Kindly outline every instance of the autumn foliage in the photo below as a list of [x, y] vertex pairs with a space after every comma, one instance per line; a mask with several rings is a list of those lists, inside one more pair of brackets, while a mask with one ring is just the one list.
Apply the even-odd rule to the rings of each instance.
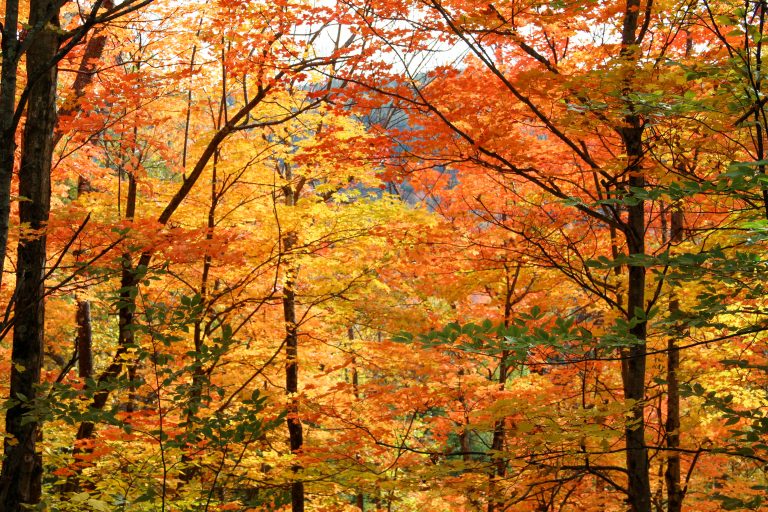
[[593, 511], [761, 510], [768, 506], [768, 368], [765, 257], [768, 246], [767, 111], [764, 79], [766, 0], [534, 2], [340, 0], [336, 2], [155, 0], [4, 1], [0, 106], [0, 354], [0, 384], [6, 416], [0, 511], [42, 510]]

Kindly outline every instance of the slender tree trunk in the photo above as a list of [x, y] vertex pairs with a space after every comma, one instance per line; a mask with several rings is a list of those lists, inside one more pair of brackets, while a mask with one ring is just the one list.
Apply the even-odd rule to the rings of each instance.
[[[197, 360], [192, 373], [192, 385], [190, 390], [189, 403], [187, 414], [187, 428], [188, 434], [193, 428], [200, 408], [202, 404], [202, 390], [206, 379], [200, 358], [203, 353], [204, 339], [208, 332], [204, 319], [205, 309], [200, 317], [195, 322], [193, 332], [193, 344]], [[206, 241], [212, 241], [215, 225], [215, 214], [218, 201], [218, 196], [216, 188], [217, 178], [217, 167], [219, 155], [218, 150], [214, 156], [213, 161], [211, 185], [211, 204], [208, 211]], [[204, 306], [208, 300], [208, 284], [212, 261], [211, 253], [206, 253], [204, 257], [200, 288], [200, 300]], [[189, 482], [195, 473], [195, 469], [191, 467], [193, 457], [186, 451], [182, 456], [182, 467], [180, 478], [183, 482]]]
[[[77, 328], [76, 350], [78, 355], [78, 363], [79, 377], [84, 380], [92, 377], [93, 373], [92, 334], [91, 311], [91, 306], [90, 301], [78, 297], [77, 302], [76, 322]], [[81, 196], [90, 190], [90, 184], [88, 180], [82, 176], [78, 177], [78, 197], [83, 197]]]
[[[78, 357], [78, 375], [84, 381], [93, 377], [92, 331], [91, 326], [90, 301], [80, 300], [77, 305], [76, 318], [77, 329], [76, 346]], [[72, 492], [80, 490], [82, 485], [81, 478], [81, 468], [78, 462], [75, 473], [70, 475], [61, 487], [61, 492]], [[77, 462], [78, 456], [83, 454], [84, 450], [77, 445], [72, 452], [76, 462]]]
[[[296, 320], [296, 300], [293, 277], [291, 276], [286, 280], [283, 298], [283, 305], [286, 335], [285, 349], [286, 353], [286, 391], [289, 396], [287, 428], [288, 426], [290, 448], [292, 453], [298, 452], [303, 447], [303, 435], [301, 422], [298, 417], [298, 405], [295, 395], [298, 391], [298, 340]], [[291, 499], [293, 512], [304, 512], [304, 484], [300, 479], [291, 484]], [[295, 243], [295, 236], [287, 235], [284, 240], [284, 248], [289, 251]], [[292, 466], [293, 472], [297, 472], [302, 468], [298, 465]]]
[[[303, 447], [303, 434], [302, 427], [298, 414], [298, 403], [295, 396], [298, 391], [298, 331], [296, 310], [295, 279], [295, 269], [291, 261], [288, 262], [282, 302], [283, 306], [286, 336], [285, 341], [286, 365], [286, 392], [288, 396], [288, 407], [287, 426], [289, 434], [290, 451], [296, 453]], [[291, 484], [291, 494], [292, 512], [303, 512], [305, 507], [304, 488], [304, 482], [298, 479]], [[295, 246], [297, 241], [295, 233], [291, 232], [283, 236], [283, 253], [289, 254]], [[283, 187], [286, 206], [294, 206], [295, 192], [289, 184]], [[291, 467], [295, 474], [300, 471], [301, 466], [296, 464]], [[290, 180], [291, 176], [287, 171], [286, 179]]]
[[[0, 481], [0, 508], [7, 512], [20, 511], [39, 502], [41, 496], [42, 456], [35, 450], [41, 424], [34, 416], [35, 400], [40, 377], [44, 340], [44, 280], [46, 261], [46, 237], [44, 233], [50, 210], [50, 174], [54, 143], [53, 135], [56, 122], [56, 99], [57, 69], [48, 65], [58, 50], [58, 15], [55, 15], [35, 37], [27, 53], [27, 77], [37, 77], [30, 92], [19, 173], [19, 192], [24, 199], [19, 206], [19, 220], [35, 231], [31, 238], [20, 241], [17, 252], [16, 297], [10, 390], [12, 406], [6, 413], [6, 433], [14, 437], [4, 442], [4, 459]], [[30, 5], [30, 25], [34, 25], [51, 13], [58, 13], [58, 3], [54, 0], [31, 0]]]
[[[668, 512], [681, 512], [684, 495], [681, 483], [681, 463], [679, 450], [680, 446], [680, 393], [679, 380], [680, 350], [677, 344], [677, 339], [681, 332], [676, 328], [668, 340], [667, 376], [666, 377], [668, 390], [667, 399], [667, 416], [665, 424], [666, 444], [669, 449], [665, 474], [665, 479], [667, 490]], [[683, 211], [677, 204], [671, 214], [671, 232], [670, 243], [674, 245], [678, 244], [682, 241], [683, 233]], [[676, 315], [681, 310], [677, 297], [673, 296], [669, 306], [670, 315]]]
[[[493, 469], [488, 506], [488, 512], [493, 512], [499, 509], [504, 510], [504, 499], [497, 499], [498, 490], [493, 478], [503, 478], [506, 474], [507, 461], [502, 454], [505, 442], [505, 424], [506, 418], [500, 418], [495, 423], [491, 447], [492, 453]], [[512, 276], [508, 266], [505, 262], [505, 287], [503, 319], [504, 326], [508, 328], [511, 319], [513, 302], [512, 301], [522, 266], [517, 266]], [[503, 350], [500, 356], [498, 384], [501, 390], [505, 390], [509, 370], [507, 362], [510, 356], [509, 350]], [[507, 220], [505, 215], [502, 220]]]
[[[128, 353], [128, 349], [135, 345], [134, 327], [134, 316], [136, 308], [136, 298], [138, 291], [139, 276], [142, 272], [140, 268], [134, 268], [131, 253], [125, 252], [122, 256], [122, 264], [118, 311], [118, 347]], [[137, 183], [134, 173], [130, 171], [125, 172], [128, 179], [128, 189], [126, 199], [125, 219], [131, 222], [135, 219], [137, 198]], [[134, 408], [136, 388], [134, 380], [136, 376], [136, 360], [131, 360], [128, 365], [129, 381], [128, 412], [132, 412]], [[131, 145], [137, 144], [138, 136], [138, 128], [134, 124]]]
[[[766, 127], [764, 124], [765, 116], [762, 87], [762, 36], [764, 32], [766, 11], [768, 7], [765, 0], [757, 0], [755, 11], [758, 17], [757, 22], [758, 36], [756, 39], [754, 47], [755, 55], [755, 62], [753, 86], [753, 93], [755, 98], [754, 111], [755, 140], [756, 158], [758, 162], [758, 173], [766, 175], [766, 167], [764, 163], [765, 155], [765, 133]], [[762, 192], [764, 215], [768, 220], [768, 189], [764, 184]]]
[[[626, 461], [628, 476], [628, 503], [632, 512], [651, 512], [651, 498], [648, 454], [645, 442], [645, 385], [647, 350], [646, 346], [647, 324], [645, 317], [645, 297], [646, 269], [643, 265], [630, 264], [628, 270], [627, 301], [628, 320], [634, 323], [629, 331], [634, 343], [623, 353], [622, 373], [625, 398], [632, 403], [631, 413], [625, 428], [626, 446]], [[646, 185], [642, 167], [643, 155], [643, 121], [635, 111], [632, 102], [627, 99], [626, 108], [628, 113], [624, 118], [624, 125], [618, 127], [624, 146], [627, 162], [625, 170], [628, 177], [628, 191], [645, 189]], [[627, 0], [623, 22], [621, 56], [627, 69], [623, 95], [628, 99], [632, 91], [632, 75], [640, 44], [638, 31], [641, 8], [640, 0]], [[624, 231], [630, 256], [645, 256], [645, 201], [634, 198], [634, 202], [627, 207], [628, 215]]]
[[[633, 512], [650, 512], [651, 500], [648, 456], [644, 437], [645, 431], [644, 404], [645, 392], [647, 323], [644, 319], [646, 269], [640, 265], [629, 265], [627, 311], [634, 324], [629, 331], [633, 338], [633, 345], [625, 351], [622, 372], [625, 398], [632, 401], [631, 416], [628, 420], [625, 431], [627, 468], [629, 480], [628, 489], [629, 504]], [[645, 221], [644, 200], [628, 207], [627, 239], [630, 256], [641, 256], [645, 254]], [[642, 154], [641, 137], [642, 129], [638, 127], [630, 127], [623, 130], [626, 145], [631, 168], [637, 165], [637, 171], [630, 170], [629, 186], [636, 190], [645, 186], [645, 181], [639, 168], [639, 159]], [[637, 160], [637, 164], [633, 164], [631, 160]]]
[[[680, 350], [676, 342], [682, 334], [681, 326], [676, 326], [668, 340], [667, 371], [667, 416], [665, 424], [666, 444], [669, 450], [667, 458], [667, 465], [664, 476], [667, 489], [668, 512], [681, 512], [684, 493], [681, 482], [680, 435], [680, 385], [679, 380]], [[673, 206], [670, 218], [670, 248], [683, 242], [684, 218], [683, 210], [680, 201]], [[669, 307], [670, 316], [676, 316], [680, 311], [679, 300], [673, 292]], [[686, 57], [690, 57], [693, 45], [693, 41], [690, 32], [686, 32]], [[678, 166], [682, 176], [686, 171], [684, 159]], [[761, 9], [761, 34], [764, 13]], [[764, 198], [768, 199], [765, 189], [763, 193]]]
[[[355, 399], [359, 400], [360, 396], [359, 389], [359, 372], [354, 357], [352, 363], [352, 379], [353, 391]], [[358, 492], [356, 495], [356, 505], [361, 511], [365, 511], [365, 496], [363, 492]], [[350, 326], [348, 329], [348, 338], [350, 342], [354, 342], [354, 327]], [[352, 349], [351, 345], [349, 349]]]
[[[506, 466], [507, 462], [502, 453], [504, 449], [505, 435], [505, 419], [501, 418], [495, 422], [491, 448], [493, 453], [491, 457], [492, 462], [491, 477], [491, 484], [489, 489], [488, 512], [493, 512], [504, 509], [504, 499], [499, 494], [496, 478], [503, 478], [506, 473]], [[501, 356], [501, 361], [499, 365], [499, 387], [503, 389], [506, 383], [508, 370], [506, 361], [510, 355], [509, 351], [503, 350]]]
[[76, 318], [77, 330], [76, 346], [78, 357], [78, 374], [80, 378], [84, 380], [92, 377], [93, 373], [92, 334], [91, 313], [90, 302], [86, 300], [79, 300], [77, 304]]
[[17, 37], [19, 8], [19, 0], [5, 0], [5, 16], [2, 34], [2, 44], [1, 48], [2, 56], [0, 76], [0, 289], [3, 281], [3, 268], [7, 253], [7, 246], [11, 199], [11, 184], [15, 161], [16, 140], [15, 142], [16, 129], [14, 118], [16, 106], [17, 78], [19, 59], [19, 42]]

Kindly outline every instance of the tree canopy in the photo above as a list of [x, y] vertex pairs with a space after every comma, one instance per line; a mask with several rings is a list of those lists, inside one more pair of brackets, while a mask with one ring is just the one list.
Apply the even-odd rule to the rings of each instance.
[[211, 0], [5, 0], [0, 7], [2, 42], [0, 65], [0, 383], [4, 417], [0, 510], [124, 511], [606, 511], [761, 510], [768, 506], [768, 314], [766, 296], [768, 233], [768, 122], [764, 79], [766, 0], [485, 1], [459, 0], [338, 0], [334, 2]]

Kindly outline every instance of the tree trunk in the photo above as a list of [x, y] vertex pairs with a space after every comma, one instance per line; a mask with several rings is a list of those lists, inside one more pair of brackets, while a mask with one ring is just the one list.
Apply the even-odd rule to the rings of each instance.
[[[684, 495], [681, 485], [681, 465], [679, 449], [680, 445], [680, 398], [679, 377], [680, 351], [677, 345], [677, 337], [681, 335], [680, 329], [676, 328], [668, 339], [667, 380], [668, 393], [667, 398], [667, 415], [665, 426], [667, 448], [669, 449], [665, 474], [665, 480], [667, 488], [668, 512], [681, 512]], [[683, 213], [680, 207], [676, 204], [671, 216], [671, 233], [670, 242], [673, 246], [682, 242], [683, 226]], [[678, 298], [673, 296], [669, 306], [670, 316], [679, 313], [680, 309]]]
[[[645, 430], [644, 405], [645, 393], [647, 323], [644, 318], [645, 304], [645, 289], [646, 271], [643, 265], [629, 265], [627, 309], [629, 318], [635, 324], [628, 330], [633, 339], [631, 347], [624, 352], [623, 369], [622, 374], [625, 398], [632, 402], [631, 414], [625, 429], [626, 443], [626, 457], [628, 476], [628, 498], [632, 512], [650, 512], [651, 499], [648, 456], [644, 438]], [[637, 126], [624, 128], [623, 133], [629, 161], [629, 186], [633, 189], [643, 188], [646, 184], [638, 164], [642, 155], [641, 129], [637, 118]], [[644, 201], [640, 201], [628, 207], [627, 238], [628, 248], [630, 256], [641, 256], [645, 254], [645, 220]]]
[[20, 241], [17, 251], [16, 296], [10, 391], [13, 406], [6, 412], [6, 433], [14, 437], [4, 442], [4, 459], [0, 481], [0, 509], [9, 512], [20, 511], [39, 502], [41, 496], [42, 456], [36, 451], [36, 442], [40, 434], [40, 421], [34, 417], [36, 388], [39, 383], [43, 351], [44, 325], [44, 280], [46, 261], [46, 237], [44, 233], [50, 210], [50, 173], [54, 145], [53, 136], [56, 120], [56, 98], [57, 68], [48, 66], [58, 50], [58, 2], [50, 0], [31, 0], [29, 24], [33, 26], [52, 13], [56, 13], [35, 37], [27, 53], [27, 76], [35, 79], [30, 92], [19, 175], [19, 193], [24, 199], [19, 204], [19, 221], [34, 231], [28, 239]]
[[[85, 300], [78, 300], [76, 316], [77, 329], [76, 348], [78, 356], [78, 375], [85, 382], [93, 376], [92, 332], [91, 325], [90, 306], [90, 302]], [[79, 464], [76, 465], [75, 473], [70, 475], [61, 487], [61, 492], [74, 492], [80, 490], [82, 484], [80, 479], [82, 468]], [[86, 452], [78, 446], [74, 446], [73, 453], [76, 463], [79, 456]]]
[[[633, 404], [625, 429], [626, 445], [626, 461], [628, 476], [628, 503], [632, 512], [651, 512], [651, 499], [649, 465], [645, 436], [644, 402], [647, 350], [646, 346], [647, 324], [645, 317], [645, 297], [646, 269], [642, 265], [630, 264], [628, 270], [627, 314], [628, 320], [634, 323], [629, 330], [633, 344], [623, 353], [622, 374], [625, 399]], [[622, 138], [627, 160], [625, 171], [628, 178], [628, 192], [643, 189], [647, 186], [642, 167], [643, 152], [643, 121], [635, 111], [631, 100], [626, 100], [627, 114], [624, 118], [624, 125], [617, 128]], [[621, 55], [627, 68], [623, 96], [628, 99], [632, 91], [632, 72], [634, 68], [640, 42], [638, 32], [640, 7], [640, 0], [627, 0], [623, 21]], [[645, 201], [635, 198], [627, 207], [628, 215], [624, 231], [630, 256], [645, 256]]]
[[[755, 6], [754, 11], [757, 16], [757, 20], [753, 19], [752, 23], [756, 22], [758, 33], [754, 45], [755, 58], [754, 71], [750, 73], [753, 78], [752, 83], [755, 104], [754, 105], [754, 116], [756, 161], [760, 163], [757, 166], [759, 174], [766, 175], [765, 154], [765, 132], [766, 128], [763, 123], [764, 117], [764, 107], [762, 85], [762, 45], [765, 22], [765, 18], [767, 6], [765, 0], [759, 0]], [[764, 215], [768, 220], [768, 189], [763, 185], [762, 195]]]
[[[353, 363], [352, 372], [352, 383], [354, 396], [356, 400], [360, 400], [359, 383], [359, 372], [357, 367], [355, 358], [353, 356], [352, 365]], [[356, 505], [361, 511], [365, 511], [365, 495], [361, 490], [356, 493]], [[348, 329], [348, 338], [351, 343], [354, 341], [354, 327], [350, 326]], [[350, 349], [353, 349], [352, 344], [350, 343]]]
[[[628, 498], [632, 512], [650, 512], [651, 500], [648, 456], [644, 438], [645, 428], [644, 410], [645, 388], [647, 323], [644, 318], [646, 269], [640, 265], [629, 265], [627, 309], [629, 318], [635, 324], [628, 330], [632, 337], [632, 346], [624, 352], [623, 369], [622, 374], [625, 398], [632, 402], [631, 414], [625, 430], [626, 442], [626, 456], [628, 476]], [[644, 200], [628, 207], [627, 239], [629, 253], [632, 257], [645, 255], [645, 221]], [[629, 186], [633, 189], [644, 188], [645, 181], [639, 168], [639, 159], [642, 154], [641, 138], [642, 130], [639, 126], [622, 129], [628, 154], [630, 171]], [[636, 166], [637, 170], [631, 170]]]
[[76, 348], [78, 356], [78, 374], [80, 378], [84, 380], [92, 377], [93, 373], [92, 334], [90, 304], [88, 300], [78, 300], [76, 316], [77, 329]]
[[[503, 509], [504, 499], [497, 500], [498, 490], [493, 479], [497, 477], [502, 479], [506, 474], [507, 461], [502, 454], [505, 442], [505, 424], [506, 418], [500, 418], [495, 422], [491, 448], [493, 454], [491, 458], [493, 462], [492, 466], [491, 485], [489, 491], [488, 512], [493, 512], [498, 509]], [[512, 311], [512, 301], [517, 281], [522, 267], [516, 266], [514, 277], [510, 277], [510, 269], [505, 262], [505, 286], [503, 321], [505, 327], [509, 327]], [[510, 356], [510, 350], [503, 350], [500, 356], [498, 383], [500, 391], [505, 389], [508, 375], [508, 360]]]
[[[296, 305], [293, 278], [286, 280], [283, 298], [283, 305], [286, 335], [285, 349], [286, 353], [286, 392], [289, 396], [287, 425], [289, 433], [290, 452], [295, 453], [303, 447], [303, 435], [301, 422], [298, 417], [298, 406], [295, 395], [298, 391], [298, 341], [296, 319]], [[304, 512], [304, 482], [297, 480], [291, 484], [291, 492], [292, 512]], [[289, 235], [285, 237], [286, 249], [293, 245], [293, 237]], [[298, 465], [292, 466], [293, 472], [297, 472], [302, 468]]]
[[[298, 391], [298, 342], [295, 286], [295, 269], [289, 261], [282, 300], [286, 335], [285, 342], [286, 364], [286, 392], [288, 396], [288, 407], [287, 426], [289, 434], [290, 449], [292, 453], [298, 452], [303, 447], [303, 434], [302, 427], [298, 414], [298, 404], [295, 396]], [[304, 512], [304, 482], [298, 479], [291, 484], [291, 494], [292, 512]], [[283, 250], [287, 255], [293, 249], [297, 241], [295, 233], [288, 233], [283, 238]], [[283, 188], [286, 206], [294, 206], [294, 192], [292, 186], [288, 185]], [[300, 465], [294, 464], [291, 469], [296, 473], [301, 469]], [[290, 180], [290, 174], [285, 177]]]
[[6, 257], [11, 198], [11, 184], [15, 161], [16, 141], [15, 143], [16, 126], [14, 122], [14, 115], [16, 106], [17, 76], [19, 57], [19, 42], [17, 37], [19, 9], [18, 0], [5, 0], [5, 16], [2, 34], [2, 63], [0, 75], [0, 289], [2, 285], [3, 274], [2, 270]]
[[[207, 250], [203, 260], [203, 267], [200, 285], [200, 298], [203, 309], [200, 317], [195, 321], [193, 333], [193, 343], [196, 360], [192, 374], [192, 384], [189, 395], [189, 403], [186, 416], [187, 430], [189, 434], [194, 427], [199, 410], [203, 402], [202, 393], [206, 378], [201, 359], [205, 342], [205, 338], [208, 334], [208, 327], [205, 321], [205, 315], [208, 299], [208, 285], [209, 277], [212, 266], [212, 256]], [[208, 211], [206, 241], [212, 241], [215, 227], [215, 216], [218, 203], [217, 182], [217, 170], [219, 155], [218, 151], [214, 154], [213, 161], [211, 183], [211, 204]], [[185, 451], [182, 455], [182, 466], [179, 479], [184, 483], [188, 483], [196, 473], [196, 469], [192, 466], [193, 458], [191, 454]]]

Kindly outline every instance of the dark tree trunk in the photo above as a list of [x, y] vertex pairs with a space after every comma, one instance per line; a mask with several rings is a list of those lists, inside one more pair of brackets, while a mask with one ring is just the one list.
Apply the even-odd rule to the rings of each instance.
[[[284, 318], [286, 329], [286, 341], [285, 345], [286, 355], [286, 391], [289, 396], [287, 427], [289, 432], [289, 439], [291, 452], [295, 453], [302, 449], [303, 443], [302, 425], [298, 417], [298, 406], [294, 395], [298, 392], [298, 340], [296, 320], [296, 297], [293, 289], [294, 283], [290, 278], [285, 284], [283, 299]], [[291, 492], [292, 512], [304, 512], [304, 484], [300, 479], [291, 484]], [[286, 248], [293, 243], [289, 234], [286, 238]], [[302, 468], [298, 465], [294, 465], [292, 469], [297, 472]]]
[[79, 300], [77, 304], [76, 320], [77, 326], [77, 333], [76, 346], [78, 357], [78, 373], [80, 378], [84, 380], [92, 377], [93, 373], [92, 334], [90, 302], [86, 300]]
[[[353, 357], [352, 377], [353, 393], [356, 400], [360, 400], [359, 383], [359, 372], [354, 358]], [[365, 494], [360, 490], [356, 495], [355, 501], [357, 506], [361, 511], [365, 511]], [[348, 338], [352, 343], [354, 340], [354, 327], [348, 327]]]
[[[92, 331], [90, 308], [90, 302], [85, 300], [79, 300], [77, 306], [76, 319], [77, 327], [76, 348], [78, 356], [78, 375], [84, 381], [93, 377]], [[61, 487], [61, 492], [74, 492], [81, 489], [81, 481], [80, 477], [82, 468], [78, 465], [75, 473], [69, 476], [66, 481]], [[77, 463], [78, 456], [86, 452], [78, 446], [75, 446], [73, 453]]]
[[[669, 449], [665, 474], [665, 480], [667, 488], [668, 512], [681, 512], [684, 495], [681, 484], [681, 463], [679, 450], [680, 444], [680, 395], [679, 378], [680, 350], [677, 344], [677, 337], [681, 335], [680, 328], [674, 330], [668, 341], [667, 377], [666, 377], [668, 390], [667, 401], [667, 415], [665, 426], [667, 448]], [[671, 232], [670, 243], [674, 245], [679, 244], [683, 237], [683, 213], [679, 205], [674, 208], [671, 217]], [[669, 306], [670, 315], [676, 315], [680, 310], [678, 298], [673, 296]]]
[[[283, 306], [286, 336], [285, 341], [286, 365], [286, 392], [289, 397], [287, 423], [291, 453], [299, 452], [303, 445], [303, 434], [302, 427], [298, 414], [298, 405], [295, 396], [298, 391], [298, 331], [296, 310], [295, 279], [295, 270], [289, 261], [282, 300]], [[298, 479], [291, 484], [291, 494], [292, 512], [303, 512], [305, 507], [304, 488], [304, 482]], [[296, 233], [288, 233], [283, 238], [283, 251], [287, 254], [291, 252], [296, 243]], [[286, 206], [294, 206], [295, 193], [291, 186], [285, 186], [283, 189]], [[301, 466], [297, 464], [291, 468], [296, 473], [300, 472]], [[286, 178], [290, 179], [290, 174]]]
[[[754, 70], [751, 74], [754, 78], [752, 82], [755, 102], [754, 107], [755, 147], [758, 166], [758, 173], [766, 175], [766, 167], [764, 163], [765, 155], [765, 132], [766, 128], [763, 123], [764, 119], [764, 106], [762, 86], [762, 36], [764, 32], [766, 9], [767, 8], [765, 0], [759, 0], [755, 6], [754, 11], [757, 16], [757, 20], [758, 35], [754, 44], [755, 58]], [[762, 194], [764, 215], [768, 220], [768, 189], [763, 186]]]
[[5, 16], [2, 34], [2, 56], [0, 76], [0, 288], [2, 284], [3, 275], [2, 270], [6, 257], [11, 197], [11, 184], [15, 161], [16, 144], [15, 140], [16, 128], [14, 121], [14, 115], [16, 106], [17, 76], [19, 57], [19, 42], [17, 36], [19, 8], [19, 0], [5, 0]]
[[[646, 270], [643, 265], [629, 265], [627, 311], [634, 324], [629, 331], [633, 338], [631, 347], [624, 351], [622, 374], [625, 398], [632, 401], [631, 415], [625, 429], [626, 443], [626, 457], [628, 476], [628, 499], [632, 512], [650, 512], [651, 499], [648, 456], [644, 437], [645, 433], [644, 404], [645, 392], [647, 323], [644, 319]], [[628, 167], [630, 188], [635, 190], [645, 187], [645, 180], [641, 173], [639, 163], [642, 156], [642, 129], [639, 125], [639, 119], [634, 118], [635, 126], [625, 127], [622, 131], [629, 161]], [[626, 233], [628, 248], [630, 256], [640, 256], [645, 254], [645, 221], [644, 200], [629, 206]]]
[[[651, 499], [648, 456], [644, 437], [645, 433], [644, 403], [645, 393], [647, 323], [644, 319], [646, 268], [641, 265], [629, 265], [627, 310], [629, 319], [635, 324], [628, 330], [633, 339], [631, 347], [624, 351], [622, 365], [622, 375], [625, 398], [632, 401], [632, 410], [625, 429], [626, 443], [626, 459], [628, 475], [628, 501], [632, 512], [650, 512]], [[637, 116], [631, 115], [626, 118], [628, 126], [621, 129], [628, 160], [627, 171], [629, 175], [628, 183], [631, 190], [643, 189], [646, 185], [640, 164], [643, 154], [641, 121]], [[645, 254], [645, 201], [638, 201], [628, 207], [628, 218], [626, 226], [626, 238], [630, 256], [641, 256]]]
[[[635, 312], [644, 311], [645, 303], [645, 267], [633, 265], [629, 267], [628, 286], [628, 309], [630, 316], [637, 323], [629, 329], [634, 343], [625, 353], [622, 372], [625, 398], [632, 401], [631, 415], [625, 429], [627, 470], [629, 479], [628, 486], [628, 497], [632, 512], [650, 512], [651, 499], [648, 456], [644, 437], [645, 433], [644, 409], [646, 362], [646, 340], [647, 324], [645, 320], [638, 320]], [[629, 226], [628, 247], [631, 255], [644, 255], [644, 204], [641, 200], [640, 204], [629, 208]], [[630, 187], [644, 187], [644, 180], [640, 175], [630, 178]]]
[[[623, 353], [622, 374], [625, 399], [632, 401], [632, 410], [625, 429], [626, 445], [626, 461], [628, 476], [628, 503], [632, 512], [651, 512], [651, 498], [648, 455], [645, 440], [645, 424], [644, 411], [647, 350], [646, 346], [647, 324], [645, 317], [645, 298], [646, 268], [641, 265], [631, 263], [628, 267], [627, 318], [635, 324], [629, 329], [633, 344]], [[627, 100], [625, 107], [628, 113], [624, 118], [624, 125], [618, 128], [622, 138], [627, 160], [625, 171], [628, 178], [628, 192], [644, 189], [646, 185], [642, 163], [644, 155], [643, 146], [643, 120], [636, 112], [631, 101]], [[635, 67], [642, 31], [638, 35], [639, 19], [641, 9], [640, 0], [627, 0], [622, 29], [621, 55], [627, 67], [623, 96], [629, 98], [632, 91], [632, 71]], [[624, 231], [630, 256], [645, 256], [645, 201], [632, 197], [633, 201], [627, 207], [628, 216]], [[645, 12], [644, 16], [649, 16], [651, 12]]]
[[[46, 237], [44, 233], [50, 210], [50, 176], [56, 119], [56, 97], [57, 69], [48, 65], [58, 50], [58, 16], [54, 15], [34, 38], [27, 53], [27, 76], [34, 80], [30, 91], [19, 175], [19, 193], [24, 199], [19, 204], [19, 221], [35, 231], [31, 238], [20, 241], [17, 252], [16, 296], [10, 391], [13, 406], [6, 412], [6, 433], [14, 437], [6, 440], [4, 446], [4, 459], [0, 481], [0, 509], [9, 512], [20, 511], [39, 502], [41, 495], [42, 458], [36, 449], [36, 442], [40, 434], [40, 423], [33, 415], [42, 362], [44, 329], [44, 280], [46, 260]], [[58, 2], [50, 0], [31, 0], [29, 24], [33, 26], [52, 13], [58, 13]]]
[[[491, 471], [491, 484], [489, 488], [488, 512], [493, 512], [504, 509], [504, 498], [500, 495], [495, 479], [504, 477], [506, 473], [506, 468], [507, 462], [502, 453], [504, 448], [505, 440], [505, 419], [501, 418], [495, 422], [491, 446], [492, 454], [491, 458], [492, 462]], [[507, 361], [510, 355], [509, 351], [503, 350], [501, 356], [501, 361], [499, 365], [499, 385], [501, 389], [504, 389], [506, 383], [508, 370]]]
[[[84, 381], [93, 376], [92, 330], [91, 313], [91, 306], [90, 301], [84, 299], [78, 298], [77, 303], [76, 321], [77, 327], [76, 349], [78, 356], [78, 365], [79, 377]], [[78, 198], [90, 190], [90, 185], [87, 179], [82, 176], [78, 177]]]

